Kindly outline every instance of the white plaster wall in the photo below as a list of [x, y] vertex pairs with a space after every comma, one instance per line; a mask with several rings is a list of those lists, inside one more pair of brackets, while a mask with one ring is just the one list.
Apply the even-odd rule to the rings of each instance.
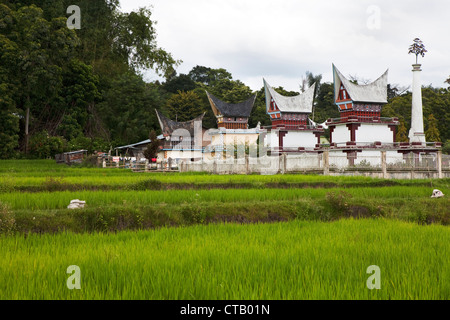
[[316, 153], [303, 153], [305, 154], [291, 155], [287, 155], [286, 162], [286, 171], [299, 171], [307, 169], [319, 169], [323, 167], [322, 154]]
[[344, 168], [348, 167], [348, 163], [347, 155], [345, 152], [339, 151], [330, 151], [329, 154], [329, 163], [330, 167], [340, 168]]
[[355, 165], [361, 165], [375, 167], [381, 167], [381, 151], [377, 150], [370, 151], [364, 150], [360, 152], [357, 152], [357, 157], [354, 162]]
[[346, 127], [345, 123], [344, 125], [337, 125], [332, 133], [332, 142], [335, 143], [346, 143], [346, 142], [351, 140], [350, 137], [350, 130]]
[[301, 147], [310, 148], [314, 148], [317, 143], [317, 138], [312, 131], [288, 131], [284, 137], [283, 142], [283, 147], [290, 148], [296, 148]]
[[167, 158], [165, 158], [165, 152], [167, 151], [161, 151], [159, 152], [157, 157], [157, 161], [167, 161], [169, 157], [176, 161], [180, 159], [186, 159], [190, 160], [192, 158], [202, 158], [203, 154], [202, 151], [192, 150], [194, 151], [188, 150], [183, 150], [185, 151], [177, 150], [170, 150], [168, 151], [167, 152]]
[[406, 164], [406, 162], [403, 157], [403, 154], [396, 151], [387, 151], [386, 154], [386, 163], [388, 167], [398, 167], [402, 165], [402, 164]]
[[249, 145], [256, 144], [259, 134], [257, 133], [226, 133], [224, 134], [216, 134], [212, 135], [211, 144], [212, 145], [228, 145], [235, 144], [236, 142], [237, 145], [241, 144], [245, 144]]
[[278, 144], [279, 140], [278, 139], [278, 135], [274, 132], [268, 132], [264, 140], [264, 146], [267, 147], [271, 148], [275, 148], [279, 146]]
[[362, 123], [356, 131], [356, 142], [363, 143], [372, 143], [376, 141], [379, 141], [383, 143], [393, 143], [393, 133], [389, 127], [385, 124], [370, 124]]

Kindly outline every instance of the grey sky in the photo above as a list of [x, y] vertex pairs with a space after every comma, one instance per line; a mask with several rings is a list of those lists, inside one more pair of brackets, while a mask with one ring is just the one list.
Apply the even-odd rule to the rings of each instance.
[[[408, 55], [408, 47], [417, 36], [423, 41], [428, 52], [424, 58], [418, 57], [422, 67], [422, 84], [446, 88], [444, 82], [450, 75], [450, 0], [419, 1], [415, 0], [381, 0], [377, 1], [353, 0], [309, 0], [121, 0], [121, 10], [126, 12], [145, 6], [152, 6], [152, 19], [157, 22], [158, 44], [184, 63], [176, 69], [178, 73], [188, 73], [196, 64], [214, 68], [224, 68], [232, 73], [234, 79], [239, 79], [256, 91], [263, 86], [263, 77], [273, 86], [298, 91], [300, 82], [306, 71], [323, 75], [323, 81], [332, 82], [332, 62], [347, 77], [351, 75], [366, 80], [374, 80], [389, 68], [388, 83], [409, 86], [412, 80], [411, 66], [415, 61], [414, 55]], [[145, 77], [149, 82], [158, 78], [148, 71]]]

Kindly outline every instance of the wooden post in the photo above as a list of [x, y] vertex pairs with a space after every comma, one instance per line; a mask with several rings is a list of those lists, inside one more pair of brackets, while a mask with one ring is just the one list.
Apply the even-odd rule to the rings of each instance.
[[145, 161], [145, 166], [144, 171], [147, 172], [148, 172], [148, 169], [149, 161], [147, 158]]

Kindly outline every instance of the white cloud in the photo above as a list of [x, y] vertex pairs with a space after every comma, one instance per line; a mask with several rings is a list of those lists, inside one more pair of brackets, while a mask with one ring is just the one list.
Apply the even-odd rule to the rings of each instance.
[[[337, 1], [327, 0], [307, 1], [291, 0], [128, 0], [122, 2], [122, 10], [127, 11], [143, 6], [153, 5], [152, 18], [157, 21], [158, 44], [184, 62], [178, 69], [178, 73], [186, 73], [196, 65], [227, 69], [235, 79], [239, 79], [255, 90], [262, 88], [262, 77], [270, 77], [276, 81], [272, 86], [282, 86], [289, 90], [298, 90], [300, 80], [306, 71], [323, 75], [323, 81], [332, 81], [331, 66], [333, 62], [346, 75], [355, 75], [361, 78], [375, 80], [389, 67], [389, 83], [407, 86], [411, 83], [411, 65], [415, 58], [408, 54], [408, 48], [415, 37], [420, 37], [429, 51], [422, 61], [423, 65], [422, 82], [426, 85], [444, 86], [443, 82], [450, 74], [450, 43], [448, 39], [450, 2], [446, 0], [417, 1], [367, 0], [362, 1], [350, 0]], [[379, 24], [376, 19], [374, 14], [379, 14]]]

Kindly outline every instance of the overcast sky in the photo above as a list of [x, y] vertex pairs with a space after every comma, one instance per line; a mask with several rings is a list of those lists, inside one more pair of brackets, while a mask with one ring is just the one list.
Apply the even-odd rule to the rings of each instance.
[[[415, 37], [420, 37], [428, 51], [424, 58], [418, 57], [422, 67], [422, 84], [438, 87], [448, 87], [444, 82], [450, 75], [450, 1], [446, 0], [381, 0], [377, 1], [353, 0], [198, 0], [121, 0], [121, 10], [127, 12], [142, 7], [152, 7], [152, 20], [157, 21], [157, 44], [183, 62], [177, 69], [177, 73], [188, 73], [196, 64], [214, 68], [224, 68], [232, 74], [234, 79], [240, 79], [253, 90], [259, 90], [263, 85], [263, 77], [274, 87], [281, 86], [288, 90], [299, 91], [299, 85], [307, 70], [315, 75], [322, 74], [324, 82], [332, 82], [332, 62], [347, 77], [354, 76], [360, 79], [373, 81], [389, 68], [388, 82], [404, 87], [410, 86], [412, 79], [411, 66], [415, 61], [415, 56], [407, 52]], [[152, 81], [158, 79], [152, 73], [146, 72], [146, 81]]]

